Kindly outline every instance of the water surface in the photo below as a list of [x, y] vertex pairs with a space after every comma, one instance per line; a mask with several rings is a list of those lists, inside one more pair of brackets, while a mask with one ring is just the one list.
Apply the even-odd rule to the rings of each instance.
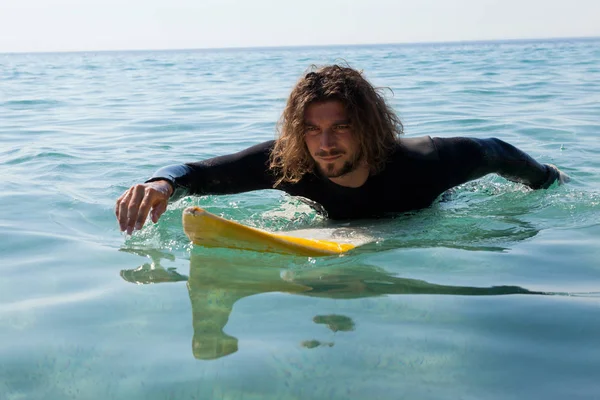
[[[600, 41], [567, 41], [237, 50], [0, 55], [0, 159], [4, 188], [0, 193], [0, 272], [0, 399], [183, 399], [347, 399], [450, 398], [454, 399], [595, 398], [600, 391], [600, 143]], [[126, 239], [120, 234], [113, 213], [115, 199], [130, 185], [145, 180], [160, 166], [230, 153], [275, 136], [275, 125], [290, 89], [309, 65], [342, 61], [362, 70], [375, 85], [389, 87], [388, 98], [405, 123], [406, 135], [498, 137], [520, 147], [541, 162], [556, 164], [574, 179], [568, 185], [535, 192], [492, 175], [460, 187], [428, 209], [390, 219], [331, 223], [295, 199], [273, 190], [229, 196], [188, 197], [172, 204], [159, 222]], [[192, 204], [250, 225], [274, 230], [340, 228], [373, 236], [377, 240], [343, 257], [308, 258], [191, 247], [181, 228], [181, 211]]]

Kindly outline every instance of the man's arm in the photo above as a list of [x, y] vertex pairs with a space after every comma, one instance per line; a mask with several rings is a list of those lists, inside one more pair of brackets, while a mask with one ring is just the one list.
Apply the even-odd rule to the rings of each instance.
[[153, 222], [157, 222], [160, 216], [166, 210], [168, 201], [190, 194], [204, 195], [209, 194], [230, 194], [272, 188], [275, 180], [268, 167], [269, 156], [274, 142], [268, 141], [234, 154], [213, 158], [199, 162], [169, 166], [160, 169], [148, 180], [143, 184], [134, 185], [124, 193], [117, 201], [115, 211], [121, 230], [130, 233], [135, 229], [141, 229], [150, 211]]
[[496, 138], [484, 139], [476, 139], [460, 137], [454, 138], [434, 138], [433, 140], [443, 165], [448, 174], [448, 178], [452, 187], [472, 180], [477, 179], [490, 173], [495, 173], [509, 180], [527, 185], [533, 189], [543, 189], [547, 188], [557, 181], [561, 184], [567, 182], [571, 179], [555, 166], [550, 164], [541, 164], [524, 152], [510, 144]]
[[167, 166], [156, 171], [146, 183], [162, 180], [168, 181], [174, 191], [171, 195], [172, 200], [188, 195], [229, 194], [272, 188], [274, 181], [273, 175], [269, 171], [268, 162], [274, 141], [267, 141], [244, 150], [237, 153], [213, 158], [198, 162]]

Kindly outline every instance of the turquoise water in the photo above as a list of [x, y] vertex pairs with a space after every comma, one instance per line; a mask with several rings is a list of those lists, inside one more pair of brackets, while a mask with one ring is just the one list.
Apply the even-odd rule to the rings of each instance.
[[[0, 399], [442, 399], [596, 398], [600, 392], [600, 46], [600, 40], [502, 43], [238, 50], [0, 55], [0, 165], [3, 185], [0, 194]], [[492, 175], [462, 186], [428, 209], [393, 219], [330, 223], [294, 199], [275, 191], [184, 199], [172, 204], [161, 220], [126, 239], [119, 231], [113, 212], [115, 200], [128, 186], [144, 180], [160, 166], [230, 153], [275, 136], [274, 127], [291, 87], [308, 66], [342, 60], [363, 71], [376, 85], [390, 87], [389, 99], [405, 123], [406, 135], [499, 137], [521, 148], [540, 161], [556, 164], [574, 179], [568, 185], [535, 192]], [[335, 228], [377, 239], [345, 257], [302, 258], [219, 249], [191, 248], [181, 229], [181, 211], [194, 204], [250, 225], [275, 230]]]

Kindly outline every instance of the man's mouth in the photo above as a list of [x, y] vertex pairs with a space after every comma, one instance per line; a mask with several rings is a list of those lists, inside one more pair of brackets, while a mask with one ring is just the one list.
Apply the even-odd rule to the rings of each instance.
[[319, 156], [320, 159], [326, 162], [330, 162], [335, 160], [341, 157], [341, 154], [337, 154], [339, 155], [327, 156]]
[[344, 153], [343, 151], [339, 150], [332, 150], [328, 152], [326, 152], [322, 151], [315, 154], [316, 157], [326, 162], [331, 162], [341, 157]]

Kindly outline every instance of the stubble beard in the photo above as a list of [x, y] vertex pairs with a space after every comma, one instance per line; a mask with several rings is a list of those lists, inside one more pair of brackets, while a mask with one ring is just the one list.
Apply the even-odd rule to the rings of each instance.
[[322, 173], [321, 174], [328, 178], [337, 178], [347, 174], [354, 171], [359, 167], [361, 158], [360, 153], [352, 159], [345, 162], [342, 167], [336, 170], [334, 162], [328, 163], [324, 166], [317, 162], [316, 162], [318, 170]]

